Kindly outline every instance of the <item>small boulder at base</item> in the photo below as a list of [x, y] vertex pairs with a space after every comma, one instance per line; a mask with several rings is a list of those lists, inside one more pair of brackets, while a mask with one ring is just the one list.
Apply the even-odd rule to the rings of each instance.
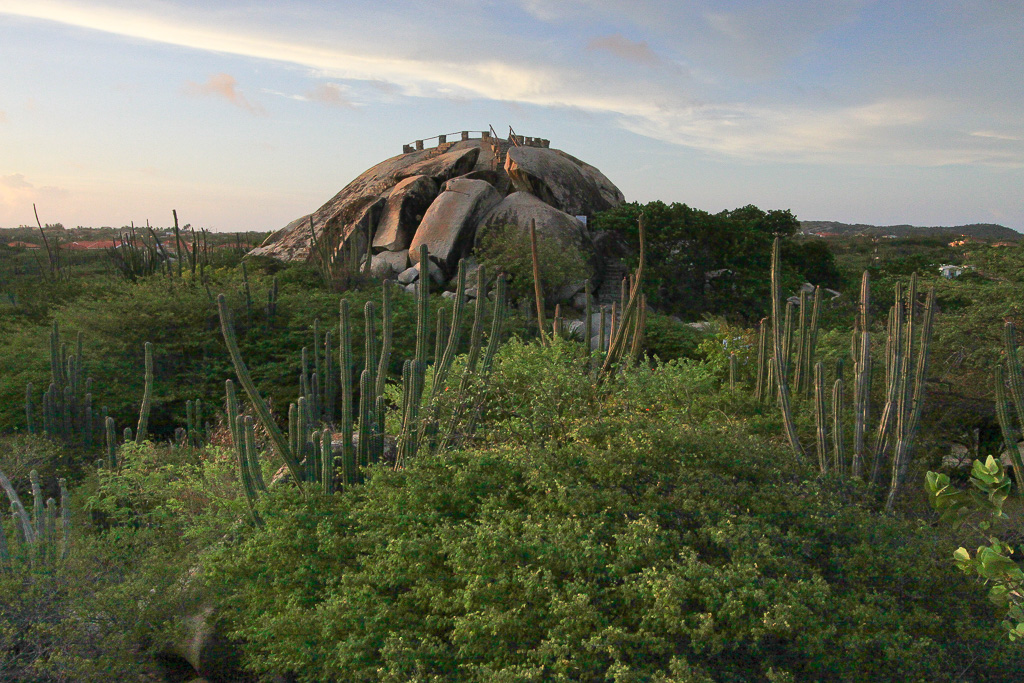
[[398, 277], [398, 282], [403, 285], [408, 285], [413, 283], [419, 279], [420, 275], [419, 268], [414, 266], [408, 268], [400, 273]]
[[442, 266], [447, 274], [453, 273], [459, 259], [466, 255], [473, 241], [476, 225], [487, 212], [501, 201], [501, 197], [492, 185], [482, 180], [456, 178], [446, 183], [443, 191], [433, 202], [424, 216], [409, 247], [411, 261], [416, 262], [419, 257], [418, 249], [421, 244], [427, 244], [430, 259]]
[[399, 273], [403, 272], [408, 266], [408, 250], [403, 250], [394, 252], [386, 251], [372, 256], [370, 271], [371, 276], [377, 279], [390, 279]]

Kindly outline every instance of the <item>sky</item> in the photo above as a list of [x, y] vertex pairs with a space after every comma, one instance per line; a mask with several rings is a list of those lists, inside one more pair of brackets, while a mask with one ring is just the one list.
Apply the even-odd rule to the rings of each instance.
[[400, 0], [387, 2], [186, 0], [0, 0], [0, 228], [34, 223], [33, 202], [43, 222], [75, 226], [168, 225], [174, 208], [182, 222], [217, 230], [273, 230], [319, 207], [363, 170], [401, 152], [403, 144], [442, 133], [487, 128], [537, 137], [600, 168], [631, 201], [677, 201], [712, 212], [748, 205], [793, 211], [800, 219], [876, 224], [949, 225], [996, 222], [1024, 232], [1024, 1], [705, 0]]

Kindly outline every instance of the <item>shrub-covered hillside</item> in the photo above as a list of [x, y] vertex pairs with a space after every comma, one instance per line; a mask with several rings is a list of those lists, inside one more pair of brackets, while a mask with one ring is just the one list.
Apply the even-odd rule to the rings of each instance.
[[[25, 260], [5, 270], [10, 293], [0, 309], [0, 497], [22, 502], [0, 518], [0, 681], [484, 681], [760, 682], [807, 681], [1013, 681], [1024, 666], [1024, 651], [1000, 623], [1013, 617], [1021, 512], [1019, 489], [997, 464], [975, 473], [976, 495], [960, 494], [970, 477], [946, 458], [956, 444], [972, 459], [999, 453], [1019, 432], [1012, 383], [1005, 385], [1011, 421], [1004, 435], [996, 418], [992, 373], [998, 362], [1012, 375], [1014, 348], [1001, 337], [1022, 292], [1019, 249], [913, 241], [810, 243], [789, 235], [793, 216], [752, 207], [715, 216], [660, 202], [647, 208], [662, 240], [688, 241], [704, 229], [722, 244], [746, 245], [691, 311], [655, 259], [641, 285], [650, 310], [627, 306], [616, 337], [593, 352], [565, 327], [522, 313], [536, 300], [520, 279], [507, 308], [493, 279], [485, 305], [457, 297], [411, 295], [349, 274], [339, 283], [313, 267], [218, 255], [198, 269], [168, 267], [130, 278], [93, 260], [46, 279]], [[770, 312], [772, 237], [784, 236], [778, 282], [782, 302], [806, 280], [818, 286], [819, 315], [811, 316], [813, 292], [789, 308], [785, 348], [789, 428], [769, 372]], [[910, 329], [913, 353], [928, 339], [929, 361], [919, 381], [894, 359], [890, 330]], [[886, 438], [875, 438], [901, 366], [908, 389]], [[856, 385], [865, 342], [875, 368], [862, 421]], [[917, 397], [924, 404], [903, 477], [893, 455], [905, 440]], [[871, 281], [868, 336], [855, 329], [861, 272]], [[601, 218], [630, 245], [637, 206]], [[934, 260], [975, 266], [957, 280], [940, 279]], [[934, 334], [923, 333], [929, 289], [935, 288]], [[899, 327], [885, 317], [898, 292], [905, 321]], [[998, 507], [1003, 516], [968, 512], [968, 503]], [[931, 507], [955, 500], [941, 521]], [[152, 343], [152, 375], [146, 373], [145, 343]], [[860, 452], [852, 425], [866, 422]], [[919, 290], [904, 295], [912, 273]], [[987, 589], [1010, 586], [990, 601]]]

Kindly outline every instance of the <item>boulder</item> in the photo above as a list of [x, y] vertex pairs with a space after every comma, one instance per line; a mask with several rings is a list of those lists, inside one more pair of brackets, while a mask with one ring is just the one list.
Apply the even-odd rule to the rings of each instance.
[[478, 147], [470, 147], [462, 149], [451, 150], [441, 154], [412, 164], [401, 171], [397, 177], [406, 178], [418, 175], [431, 178], [439, 184], [456, 177], [471, 172], [474, 168], [480, 151]]
[[[421, 276], [421, 265], [418, 263], [399, 273], [398, 279], [399, 284], [408, 285], [418, 282]], [[447, 279], [439, 266], [431, 261], [429, 269], [431, 280], [435, 285], [446, 285]]]
[[[432, 283], [437, 286], [442, 286], [446, 284], [448, 279], [442, 269], [433, 260], [427, 259], [430, 261], [428, 270], [430, 277]], [[418, 273], [417, 282], [421, 276], [422, 264], [418, 263], [413, 266]]]
[[446, 274], [453, 273], [459, 259], [467, 254], [473, 242], [477, 223], [496, 205], [501, 201], [501, 197], [489, 183], [481, 180], [457, 178], [445, 183], [443, 191], [433, 202], [424, 216], [409, 247], [411, 260], [417, 263], [419, 245], [426, 243], [431, 259], [443, 267]]
[[506, 197], [486, 214], [476, 232], [475, 244], [479, 245], [481, 238], [494, 228], [509, 225], [513, 225], [524, 231], [529, 231], [531, 221], [535, 221], [538, 238], [556, 239], [566, 247], [570, 246], [583, 250], [589, 254], [592, 249], [583, 225], [572, 216], [552, 207], [528, 192], [516, 192]]
[[420, 272], [418, 267], [413, 266], [408, 268], [400, 273], [398, 277], [398, 282], [403, 285], [408, 285], [413, 283], [420, 278]]
[[407, 250], [415, 232], [427, 209], [438, 193], [437, 183], [430, 177], [425, 175], [415, 175], [400, 181], [390, 192], [379, 220], [373, 242], [373, 247], [392, 251]]
[[554, 152], [576, 164], [580, 169], [584, 176], [588, 177], [594, 184], [603, 198], [613, 207], [618, 205], [624, 203], [625, 199], [621, 191], [597, 168], [579, 159], [560, 150], [553, 150]]
[[[586, 292], [580, 291], [571, 298], [571, 304], [576, 308], [584, 311], [587, 305], [588, 296]], [[589, 296], [592, 307], [596, 307], [596, 302], [594, 301], [593, 296]]]
[[616, 205], [604, 194], [593, 176], [567, 156], [550, 149], [531, 147], [511, 147], [508, 152], [505, 169], [515, 189], [522, 192], [529, 192], [551, 206], [572, 216], [588, 215], [611, 208]]
[[408, 257], [408, 250], [400, 251], [386, 251], [372, 256], [370, 271], [371, 276], [377, 279], [390, 279], [406, 270], [409, 262]]
[[580, 280], [563, 285], [555, 294], [555, 298], [558, 303], [565, 303], [572, 302], [577, 294], [582, 293], [585, 297], [586, 280]]
[[503, 196], [508, 194], [512, 189], [511, 181], [503, 169], [492, 170], [491, 169], [473, 171], [462, 176], [462, 178], [483, 180], [491, 185]]

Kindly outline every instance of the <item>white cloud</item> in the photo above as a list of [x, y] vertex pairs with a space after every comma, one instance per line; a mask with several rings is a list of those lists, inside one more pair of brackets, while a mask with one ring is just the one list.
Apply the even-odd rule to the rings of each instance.
[[31, 207], [33, 203], [47, 204], [53, 202], [58, 202], [69, 196], [69, 191], [64, 188], [50, 185], [38, 187], [27, 179], [25, 175], [21, 173], [8, 174], [0, 177], [0, 206], [19, 211], [22, 215], [27, 212], [31, 216]]
[[594, 38], [587, 42], [587, 49], [606, 52], [627, 61], [654, 66], [662, 62], [661, 58], [644, 41], [632, 41], [620, 34], [613, 34]]
[[263, 108], [257, 104], [250, 103], [237, 88], [237, 83], [234, 77], [226, 73], [212, 74], [203, 84], [192, 82], [186, 83], [185, 92], [193, 96], [210, 96], [223, 99], [235, 106], [255, 114], [265, 114]]
[[[808, 0], [792, 0], [725, 12], [702, 2], [649, 2], [639, 9], [634, 4], [609, 0], [521, 0], [523, 9], [548, 21], [566, 21], [577, 11], [586, 26], [601, 18], [631, 16], [630, 25], [653, 26], [650, 43], [612, 34], [590, 40], [589, 47], [621, 57], [623, 64], [594, 66], [571, 40], [536, 40], [528, 52], [517, 47], [529, 37], [529, 28], [495, 41], [499, 33], [475, 36], [455, 49], [425, 37], [418, 43], [382, 40], [368, 48], [365, 36], [350, 36], [351, 40], [314, 38], [275, 26], [244, 29], [209, 12], [176, 13], [169, 5], [111, 6], [83, 0], [4, 0], [0, 12], [50, 21], [209, 52], [271, 60], [305, 67], [327, 82], [299, 95], [263, 90], [284, 97], [345, 107], [356, 106], [350, 94], [337, 80], [361, 81], [389, 97], [402, 96], [460, 100], [479, 99], [509, 102], [519, 106], [566, 107], [612, 118], [629, 130], [655, 139], [742, 158], [810, 162], [917, 164], [969, 163], [1001, 165], [1022, 164], [1022, 150], [993, 146], [992, 122], [951, 124], [960, 106], [949, 92], [928, 97], [898, 97], [868, 91], [831, 100], [796, 96], [792, 84], [754, 96], [704, 61], [695, 69], [647, 69], [639, 76], [635, 63], [680, 65], [698, 50], [715, 51], [742, 73], [771, 72], [815, 42], [817, 36], [855, 18], [863, 1], [847, 0], [829, 4]], [[228, 73], [188, 86], [191, 93], [220, 97], [243, 109], [259, 113], [259, 106], [246, 99]], [[671, 36], [674, 52], [664, 50], [658, 40]], [[696, 48], [682, 39], [694, 37]]]
[[971, 136], [983, 138], [988, 138], [997, 140], [1018, 142], [1024, 140], [1022, 137], [988, 130], [977, 130], [970, 133]]
[[335, 83], [321, 83], [305, 94], [305, 99], [334, 107], [351, 108], [355, 108], [355, 103], [351, 100], [347, 94], [347, 88]]

